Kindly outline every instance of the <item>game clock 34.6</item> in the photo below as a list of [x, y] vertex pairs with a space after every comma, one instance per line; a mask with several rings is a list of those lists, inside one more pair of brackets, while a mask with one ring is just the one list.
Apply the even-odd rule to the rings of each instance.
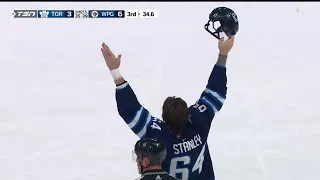
[[141, 16], [146, 17], [154, 17], [155, 13], [154, 15], [154, 12], [150, 11], [152, 12], [146, 11], [142, 11], [141, 14], [142, 12]]
[[158, 14], [156, 10], [139, 10], [139, 18], [157, 18], [158, 16]]

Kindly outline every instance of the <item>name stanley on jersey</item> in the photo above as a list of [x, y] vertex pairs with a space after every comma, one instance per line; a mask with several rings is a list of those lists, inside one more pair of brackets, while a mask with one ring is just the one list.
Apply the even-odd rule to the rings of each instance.
[[191, 139], [192, 140], [181, 142], [183, 143], [173, 144], [174, 153], [177, 154], [183, 153], [187, 152], [196, 148], [202, 144], [201, 138], [199, 134], [198, 134]]

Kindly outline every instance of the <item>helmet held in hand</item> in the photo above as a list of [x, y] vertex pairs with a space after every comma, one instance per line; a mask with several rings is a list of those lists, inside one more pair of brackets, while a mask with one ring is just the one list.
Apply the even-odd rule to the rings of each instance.
[[[211, 34], [218, 39], [220, 39], [221, 38], [219, 33], [220, 33], [224, 32], [227, 36], [231, 36], [236, 34], [237, 33], [239, 29], [239, 25], [238, 18], [235, 12], [229, 8], [225, 7], [217, 7], [219, 8], [215, 8], [209, 15], [209, 19], [208, 23], [204, 25], [205, 29]], [[214, 26], [215, 21], [220, 23], [220, 27], [216, 28]], [[211, 22], [212, 24], [212, 26], [215, 31], [210, 31], [209, 28]]]

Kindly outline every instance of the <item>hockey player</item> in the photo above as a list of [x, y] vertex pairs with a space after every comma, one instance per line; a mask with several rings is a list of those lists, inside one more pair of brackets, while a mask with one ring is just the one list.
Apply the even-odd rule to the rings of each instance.
[[[163, 104], [162, 115], [162, 120], [152, 116], [146, 108], [141, 105], [129, 83], [121, 76], [119, 69], [121, 61], [121, 55], [115, 56], [107, 45], [103, 43], [101, 50], [104, 58], [116, 85], [116, 98], [118, 110], [120, 115], [135, 134], [140, 138], [161, 138], [164, 142], [167, 148], [167, 155], [163, 165], [163, 169], [169, 172], [172, 176], [182, 180], [215, 180], [214, 173], [207, 142], [208, 135], [212, 121], [215, 115], [221, 108], [226, 98], [227, 88], [226, 66], [227, 56], [233, 46], [234, 40], [234, 36], [238, 30], [238, 22], [237, 17], [233, 11], [227, 8], [216, 8], [209, 16], [210, 19], [208, 23], [219, 21], [221, 25], [215, 32], [209, 32], [207, 23], [205, 26], [206, 30], [219, 40], [218, 46], [219, 50], [218, 59], [210, 75], [205, 89], [201, 94], [199, 99], [192, 105], [188, 108], [187, 104], [183, 99], [173, 96], [166, 99]], [[230, 38], [225, 41], [218, 34], [223, 31]]]
[[177, 180], [177, 179], [169, 175], [166, 171], [162, 169], [162, 163], [165, 159], [167, 153], [165, 145], [161, 140], [154, 139], [148, 138], [144, 138], [146, 139], [138, 140], [135, 145], [134, 152], [133, 152], [136, 158], [136, 160], [139, 172], [142, 176], [136, 180]]

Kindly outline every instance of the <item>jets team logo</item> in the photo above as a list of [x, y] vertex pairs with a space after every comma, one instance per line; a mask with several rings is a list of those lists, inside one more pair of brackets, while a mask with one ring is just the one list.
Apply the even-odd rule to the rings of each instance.
[[93, 18], [97, 18], [98, 16], [98, 12], [97, 11], [93, 11], [92, 10], [91, 15]]

